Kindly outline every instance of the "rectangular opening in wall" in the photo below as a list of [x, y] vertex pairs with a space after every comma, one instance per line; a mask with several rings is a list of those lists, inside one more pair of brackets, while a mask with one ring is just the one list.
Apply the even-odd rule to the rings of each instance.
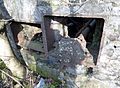
[[45, 30], [46, 38], [48, 47], [48, 51], [49, 51], [54, 48], [54, 44], [55, 42], [59, 42], [63, 37], [70, 38], [80, 38], [78, 37], [82, 34], [83, 35], [86, 42], [86, 47], [89, 51], [93, 57], [94, 58], [94, 62], [96, 65], [97, 61], [97, 60], [99, 52], [100, 45], [103, 29], [104, 23], [104, 19], [100, 18], [91, 18], [75, 17], [70, 17], [54, 16], [44, 16]]
[[[9, 27], [11, 30], [11, 36], [13, 36], [13, 40], [14, 40], [15, 44], [14, 46], [20, 50], [23, 49], [30, 50], [35, 52], [44, 53], [44, 48], [42, 38], [42, 34], [41, 25], [39, 24], [33, 23], [19, 22], [14, 21], [10, 21], [10, 27]], [[11, 42], [9, 43], [13, 45], [12, 43], [13, 41], [9, 41]]]

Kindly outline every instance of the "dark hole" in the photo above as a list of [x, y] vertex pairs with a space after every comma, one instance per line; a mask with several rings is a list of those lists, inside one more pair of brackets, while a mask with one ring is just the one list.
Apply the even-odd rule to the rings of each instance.
[[93, 73], [93, 68], [91, 67], [90, 66], [87, 70], [87, 75], [88, 75]]
[[[47, 20], [56, 21], [60, 24], [64, 26], [67, 26], [68, 34], [69, 37], [72, 38], [78, 38], [81, 33], [84, 37], [87, 44], [86, 43], [86, 47], [89, 51], [93, 57], [94, 63], [97, 64], [97, 59], [98, 57], [100, 44], [103, 30], [104, 23], [104, 19], [100, 18], [88, 18], [76, 17], [72, 17], [56, 16], [45, 16], [45, 24], [49, 21]], [[46, 27], [46, 31], [48, 46], [48, 51], [52, 49], [50, 48], [53, 48], [53, 44], [54, 44], [55, 37], [52, 36], [52, 31], [48, 25], [50, 24], [46, 25], [48, 26], [44, 26]], [[79, 40], [82, 41], [82, 39]]]
[[87, 55], [87, 52], [84, 53]]
[[21, 49], [21, 46], [17, 45], [16, 45], [18, 49]]
[[115, 48], [116, 48], [115, 44], [114, 47]]

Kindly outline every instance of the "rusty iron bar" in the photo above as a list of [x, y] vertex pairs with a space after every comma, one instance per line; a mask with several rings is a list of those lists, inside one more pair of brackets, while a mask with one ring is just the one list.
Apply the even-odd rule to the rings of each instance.
[[86, 38], [87, 38], [88, 33], [92, 30], [93, 31], [94, 31], [96, 22], [95, 18], [89, 25], [89, 26], [85, 28], [82, 32], [82, 33], [85, 39]]
[[95, 21], [95, 19], [90, 19], [80, 30], [76, 33], [75, 37], [77, 38], [85, 29], [90, 29], [86, 27], [90, 27], [94, 25]]
[[48, 48], [47, 39], [45, 27], [45, 23], [44, 14], [42, 14], [42, 20], [41, 24], [42, 36], [43, 42], [45, 53], [45, 57], [47, 60], [48, 56]]

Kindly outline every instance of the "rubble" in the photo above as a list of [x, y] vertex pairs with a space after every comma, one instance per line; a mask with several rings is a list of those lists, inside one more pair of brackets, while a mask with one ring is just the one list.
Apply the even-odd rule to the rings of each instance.
[[[84, 52], [86, 49], [86, 44], [80, 42], [81, 46], [83, 45], [82, 49], [78, 48], [77, 49], [78, 51], [83, 53], [81, 55], [75, 50], [76, 48], [72, 46], [71, 45], [72, 44], [74, 45], [73, 41], [78, 42], [79, 42], [79, 40], [68, 38], [63, 38], [60, 36], [56, 37], [56, 41], [60, 42], [53, 45], [57, 46], [57, 47], [50, 51], [49, 54], [49, 61], [45, 60], [36, 60], [35, 58], [35, 61], [40, 61], [49, 63], [51, 67], [59, 68], [60, 63], [57, 62], [62, 62], [63, 64], [67, 64], [69, 71], [71, 71], [70, 74], [73, 73], [72, 75], [76, 74], [74, 72], [76, 68], [76, 66], [73, 67], [75, 68], [70, 68], [75, 64], [77, 64], [78, 69], [81, 69], [85, 67], [94, 67], [94, 66], [88, 63], [92, 62], [92, 60], [90, 59], [84, 59], [87, 58], [92, 58], [89, 52], [92, 54], [93, 58], [95, 57], [96, 61], [95, 60], [96, 65], [96, 69], [94, 68], [93, 75], [94, 80], [91, 81], [86, 83], [88, 88], [89, 87], [91, 83], [92, 87], [93, 88], [97, 87], [104, 88], [118, 88], [120, 87], [119, 78], [119, 71], [120, 66], [119, 65], [120, 60], [119, 50], [120, 52], [119, 45], [120, 35], [119, 37], [120, 29], [120, 4], [119, 0], [81, 0], [81, 2], [77, 3], [69, 3], [69, 0], [65, 1], [61, 0], [47, 0], [43, 1], [34, 0], [36, 1], [30, 0], [16, 0], [18, 1], [12, 0], [4, 0], [0, 0], [1, 4], [0, 16], [2, 15], [7, 18], [10, 18], [11, 15], [15, 20], [25, 22], [39, 23], [42, 22], [43, 13], [52, 16], [61, 16], [74, 17], [95, 18], [102, 18], [105, 22], [103, 29], [102, 38], [98, 40], [102, 42], [97, 43], [96, 44], [96, 40], [94, 40], [95, 43], [91, 45], [91, 47], [88, 47], [89, 53], [88, 51], [88, 56], [85, 57], [85, 53]], [[32, 53], [35, 52], [39, 53], [43, 51], [40, 51], [35, 47], [32, 46], [35, 44], [35, 42], [32, 41], [31, 45], [29, 45], [30, 39], [29, 40], [25, 39], [26, 41], [21, 41], [20, 45], [23, 47], [25, 42], [28, 41], [28, 42], [24, 48], [25, 49], [30, 49]], [[82, 66], [78, 64], [80, 62], [73, 61], [77, 59], [78, 61], [80, 60], [84, 60], [79, 64], [83, 64]], [[62, 43], [67, 41], [69, 40], [73, 43], [66, 44]], [[72, 66], [67, 62], [75, 62]], [[96, 32], [95, 37], [99, 37], [97, 35], [101, 32]], [[77, 81], [81, 79], [81, 75], [80, 78], [77, 75]], [[99, 46], [100, 44], [100, 48], [95, 49], [97, 48], [94, 46]], [[67, 68], [66, 65], [61, 67], [62, 68]], [[77, 56], [77, 58], [73, 60], [74, 56]], [[83, 79], [88, 79], [82, 75]], [[70, 81], [69, 76], [67, 80], [70, 84], [69, 79]], [[25, 33], [30, 33], [32, 32], [25, 31]], [[64, 48], [61, 50], [59, 50], [59, 47]], [[37, 43], [41, 45], [41, 47], [38, 48], [41, 49], [42, 45], [40, 44], [42, 43]], [[60, 58], [60, 61], [59, 61], [55, 58]], [[34, 37], [29, 35], [30, 38]], [[90, 52], [90, 48], [91, 48], [92, 52]], [[64, 75], [65, 75], [63, 72], [62, 78]], [[71, 48], [68, 46], [70, 44]], [[52, 53], [50, 52], [54, 52], [54, 54]], [[98, 55], [98, 59], [97, 61], [97, 57]], [[73, 83], [72, 86], [74, 88]], [[83, 86], [83, 88], [85, 87], [87, 86]], [[58, 51], [59, 53], [55, 52]], [[9, 14], [7, 12], [8, 10]], [[57, 30], [57, 33], [59, 34]], [[73, 53], [76, 52], [76, 54]], [[63, 54], [63, 56], [60, 55]], [[62, 58], [66, 57], [65, 58], [65, 59]], [[83, 69], [81, 72], [83, 71], [84, 73]], [[58, 44], [60, 43], [61, 45]], [[74, 52], [71, 51], [73, 50]], [[36, 56], [39, 54], [35, 55]], [[44, 54], [42, 57], [43, 58]], [[34, 57], [37, 58], [39, 57]], [[79, 86], [81, 85], [80, 83]], [[99, 86], [96, 85], [98, 84]]]
[[[27, 33], [28, 34], [24, 34], [23, 38], [24, 41], [29, 41], [28, 45], [26, 42], [22, 43], [21, 48], [21, 50], [20, 50], [25, 62], [26, 62], [26, 65], [31, 69], [38, 72], [47, 77], [49, 76], [56, 80], [57, 79], [62, 80], [60, 81], [65, 81], [67, 84], [67, 86], [70, 86], [71, 84], [69, 85], [70, 80], [72, 80], [74, 81], [78, 75], [86, 75], [88, 67], [94, 67], [93, 58], [89, 52], [86, 47], [86, 42], [82, 34], [81, 36], [80, 34], [79, 38], [62, 37], [58, 42], [55, 42], [54, 46], [55, 46], [52, 50], [48, 52], [48, 59], [45, 59], [44, 52], [41, 51], [42, 49], [39, 51], [38, 49], [40, 48], [35, 44], [40, 43], [38, 44], [41, 48], [43, 46], [39, 44], [43, 44], [41, 38], [42, 37], [39, 31], [36, 32], [31, 35], [29, 34], [32, 33], [32, 30], [28, 29], [23, 29], [23, 31], [25, 33], [24, 31], [27, 31]], [[26, 37], [28, 37], [31, 39], [26, 39]], [[74, 85], [72, 84], [72, 86], [75, 86], [75, 83]], [[21, 42], [20, 40], [19, 42]], [[25, 46], [27, 45], [27, 47]]]

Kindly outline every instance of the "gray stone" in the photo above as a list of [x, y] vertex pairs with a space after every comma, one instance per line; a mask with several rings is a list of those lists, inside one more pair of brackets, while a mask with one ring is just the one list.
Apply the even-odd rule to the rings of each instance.
[[[68, 1], [62, 2], [64, 1], [58, 0], [60, 1], [56, 0], [52, 1], [48, 0], [33, 0], [35, 1], [31, 0], [9, 0], [11, 1], [5, 0], [1, 0], [2, 5], [3, 5], [1, 9], [2, 15], [7, 18], [11, 17], [18, 21], [29, 22], [31, 22], [38, 23], [42, 21], [42, 18], [43, 14], [52, 15], [56, 15], [58, 14], [62, 16], [63, 15], [67, 16], [73, 14], [71, 15], [81, 14], [77, 16], [82, 16], [86, 15], [90, 16], [95, 17], [99, 16], [104, 18], [105, 16], [110, 15], [120, 15], [119, 6], [119, 1], [115, 0], [116, 1], [110, 0], [93, 0], [95, 1], [89, 0], [82, 0], [78, 3], [74, 5], [67, 5], [70, 4]], [[30, 8], [32, 9], [29, 9]]]
[[30, 41], [28, 45], [27, 46], [28, 49], [34, 50], [39, 52], [43, 52], [44, 54], [44, 48], [43, 43], [39, 42]]
[[86, 68], [84, 66], [80, 65], [76, 65], [76, 67], [75, 68], [71, 68], [71, 67], [66, 68], [66, 72], [71, 75], [77, 76], [78, 75], [85, 74], [86, 72]]
[[107, 55], [110, 57], [113, 55], [114, 51], [113, 49], [108, 49], [107, 52], [108, 50]]
[[108, 37], [109, 40], [111, 41], [115, 41], [119, 38], [119, 34], [117, 33], [113, 33], [115, 34], [110, 34]]

